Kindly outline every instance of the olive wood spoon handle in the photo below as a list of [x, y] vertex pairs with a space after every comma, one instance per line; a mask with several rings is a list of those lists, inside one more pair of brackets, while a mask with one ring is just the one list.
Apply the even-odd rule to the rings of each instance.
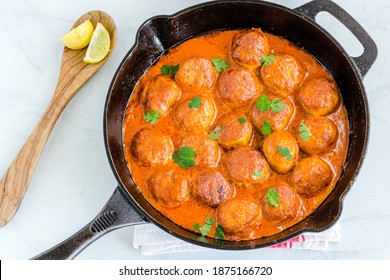
[[0, 227], [6, 225], [12, 218], [15, 214], [25, 193], [30, 182], [39, 159], [44, 147], [57, 120], [67, 104], [76, 93], [104, 64], [115, 47], [117, 31], [116, 26], [112, 18], [104, 12], [100, 11], [90, 11], [79, 18], [72, 27], [75, 27], [82, 23], [89, 18], [95, 27], [99, 21], [106, 28], [110, 35], [111, 42], [109, 54], [100, 62], [95, 64], [89, 64], [82, 62], [86, 52], [86, 48], [79, 50], [71, 50], [65, 47], [63, 52], [58, 82], [52, 98], [49, 104], [35, 128], [0, 181]]

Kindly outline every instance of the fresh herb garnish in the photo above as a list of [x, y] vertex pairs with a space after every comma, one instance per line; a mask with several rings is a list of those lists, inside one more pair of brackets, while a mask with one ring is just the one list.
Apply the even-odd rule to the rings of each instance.
[[260, 61], [263, 65], [264, 66], [269, 66], [276, 58], [274, 54], [270, 54], [269, 56], [262, 56], [260, 60]]
[[218, 73], [220, 73], [224, 70], [228, 69], [230, 66], [227, 61], [220, 58], [212, 58], [211, 61], [212, 64], [215, 68]]
[[[197, 231], [198, 229], [201, 232], [202, 236], [207, 236], [207, 234], [211, 231], [213, 223], [216, 221], [209, 216], [207, 216], [205, 220], [205, 223], [201, 228], [198, 223], [194, 224], [193, 230]], [[223, 235], [223, 230], [222, 233]]]
[[241, 123], [245, 123], [248, 121], [246, 119], [241, 117], [242, 118], [238, 118], [238, 121]]
[[278, 152], [284, 156], [287, 160], [291, 160], [293, 157], [288, 148], [283, 146], [279, 146], [277, 149]]
[[273, 112], [277, 113], [280, 112], [285, 107], [285, 103], [278, 98], [276, 98], [271, 101], [269, 99], [267, 95], [263, 94], [262, 93], [259, 97], [257, 102], [256, 103], [256, 107], [262, 112], [267, 112], [270, 108], [272, 111]]
[[253, 172], [253, 176], [257, 177], [257, 178], [261, 177], [264, 173], [263, 169], [262, 171]]
[[277, 190], [273, 189], [268, 189], [267, 193], [266, 194], [266, 199], [268, 204], [275, 207], [279, 206], [280, 202], [279, 198], [279, 194]]
[[172, 155], [173, 160], [174, 158], [175, 163], [179, 164], [182, 168], [186, 169], [194, 166], [195, 164], [194, 158], [196, 154], [196, 151], [192, 149], [193, 148], [186, 146], [182, 146], [177, 152]]
[[143, 117], [143, 118], [146, 122], [150, 122], [150, 124], [154, 125], [157, 121], [159, 117], [158, 112], [157, 110], [149, 110]]
[[172, 77], [176, 74], [179, 69], [179, 64], [175, 65], [165, 65], [161, 67], [161, 70], [160, 68], [162, 74], [166, 75], [170, 75]]
[[258, 97], [258, 101], [256, 102], [256, 106], [261, 112], [265, 112], [269, 110], [270, 102], [270, 101], [267, 96], [268, 95], [262, 94]]
[[216, 221], [214, 220], [212, 220], [210, 216], [207, 216], [205, 220], [205, 224], [199, 229], [203, 237], [204, 236], [205, 236], [211, 231], [213, 223]]
[[312, 135], [309, 129], [306, 125], [304, 121], [305, 120], [302, 120], [299, 125], [300, 138], [304, 141], [309, 141], [309, 139], [310, 139]]
[[195, 109], [200, 107], [202, 103], [202, 99], [199, 97], [195, 97], [188, 103], [188, 107], [192, 109]]
[[269, 135], [272, 131], [272, 127], [268, 119], [265, 119], [263, 122], [263, 124], [261, 130], [262, 134], [265, 135]]
[[279, 99], [277, 98], [276, 98], [272, 100], [270, 104], [270, 107], [272, 111], [277, 113], [284, 109], [285, 105], [285, 103]]
[[219, 224], [216, 228], [215, 237], [215, 239], [223, 239], [225, 237], [222, 225]]
[[212, 132], [208, 134], [209, 137], [214, 140], [218, 140], [219, 137], [218, 134], [222, 129], [220, 126], [217, 126]]

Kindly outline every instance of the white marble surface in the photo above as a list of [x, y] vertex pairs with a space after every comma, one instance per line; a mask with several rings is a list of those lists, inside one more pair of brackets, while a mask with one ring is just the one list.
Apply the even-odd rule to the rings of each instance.
[[[103, 141], [102, 122], [105, 97], [112, 77], [121, 60], [133, 43], [138, 26], [152, 15], [169, 14], [202, 1], [192, 0], [158, 1], [96, 0], [92, 1], [0, 0], [0, 77], [0, 177], [4, 173], [37, 122], [48, 103], [55, 88], [63, 46], [59, 39], [80, 15], [90, 10], [100, 9], [109, 13], [117, 23], [119, 33], [116, 49], [107, 63], [71, 101], [59, 119], [45, 148], [31, 183], [17, 214], [11, 222], [0, 230], [0, 259], [27, 259], [62, 241], [83, 226], [96, 215], [114, 190], [116, 182], [107, 161]], [[129, 227], [109, 233], [94, 243], [79, 255], [78, 259], [269, 259], [390, 259], [390, 183], [389, 160], [390, 154], [388, 146], [390, 135], [390, 96], [388, 89], [390, 72], [389, 67], [390, 24], [388, 20], [390, 13], [390, 3], [384, 0], [335, 0], [363, 25], [376, 42], [379, 49], [378, 59], [364, 80], [371, 110], [371, 132], [367, 158], [359, 176], [345, 200], [344, 208], [340, 219], [341, 229], [341, 241], [332, 245], [325, 251], [295, 251], [279, 249], [262, 249], [235, 252], [213, 251], [145, 257], [132, 247], [133, 228]], [[323, 21], [326, 28], [339, 37], [346, 49], [353, 55], [358, 55], [362, 48], [353, 40], [343, 34], [336, 24], [326, 22], [322, 14], [318, 19]], [[292, 8], [302, 5], [306, 0], [277, 0], [273, 2]]]

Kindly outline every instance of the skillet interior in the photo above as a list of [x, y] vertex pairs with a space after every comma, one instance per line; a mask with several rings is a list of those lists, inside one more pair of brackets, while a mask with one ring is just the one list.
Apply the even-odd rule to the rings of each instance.
[[[151, 19], [144, 23], [138, 31], [135, 44], [123, 60], [114, 77], [107, 97], [104, 120], [105, 139], [109, 160], [115, 175], [120, 185], [127, 190], [132, 204], [150, 221], [172, 234], [186, 241], [200, 245], [222, 249], [247, 249], [266, 246], [286, 240], [304, 231], [318, 231], [326, 229], [337, 221], [342, 207], [342, 199], [349, 189], [357, 174], [365, 154], [368, 135], [369, 118], [366, 97], [359, 73], [345, 52], [333, 38], [325, 31], [317, 25], [294, 11], [281, 6], [265, 2], [255, 1], [216, 1], [192, 7], [171, 16], [159, 16]], [[346, 163], [342, 174], [334, 190], [315, 212], [299, 223], [284, 231], [271, 236], [249, 241], [241, 241], [237, 242], [216, 240], [199, 236], [176, 225], [158, 212], [145, 200], [133, 181], [124, 157], [122, 127], [126, 105], [134, 87], [138, 80], [151, 65], [167, 50], [181, 42], [190, 38], [213, 30], [247, 28], [261, 27], [263, 31], [278, 35], [289, 40], [310, 53], [332, 74], [341, 91], [348, 114], [351, 134]]]

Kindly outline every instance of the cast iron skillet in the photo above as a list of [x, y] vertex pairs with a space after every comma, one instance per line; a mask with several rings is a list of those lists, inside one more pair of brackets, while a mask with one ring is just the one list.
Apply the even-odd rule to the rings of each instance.
[[[188, 8], [171, 16], [158, 16], [150, 19], [143, 24], [138, 31], [135, 44], [126, 55], [113, 78], [107, 97], [104, 116], [104, 134], [107, 153], [113, 171], [118, 181], [118, 186], [109, 200], [97, 217], [77, 233], [58, 245], [34, 258], [39, 259], [58, 259], [73, 258], [92, 242], [106, 233], [121, 227], [151, 222], [174, 236], [191, 243], [211, 248], [233, 250], [260, 248], [281, 242], [307, 231], [322, 231], [334, 224], [340, 215], [343, 199], [356, 177], [365, 156], [368, 138], [369, 120], [369, 111], [362, 79], [375, 61], [377, 54], [376, 45], [360, 24], [336, 4], [328, 0], [315, 0], [292, 10], [282, 6], [262, 1], [232, 1], [226, 0], [205, 3]], [[346, 164], [340, 178], [333, 191], [314, 213], [289, 229], [271, 236], [249, 241], [223, 241], [202, 237], [176, 225], [152, 207], [141, 194], [135, 184], [127, 167], [123, 150], [122, 126], [126, 105], [134, 87], [141, 76], [165, 51], [190, 38], [214, 30], [246, 28], [260, 27], [266, 32], [284, 37], [309, 52], [328, 69], [335, 79], [341, 91], [348, 114], [351, 132]], [[322, 11], [329, 12], [348, 28], [356, 37], [364, 47], [364, 53], [358, 57], [350, 57], [330, 35], [315, 22], [315, 16]]]

